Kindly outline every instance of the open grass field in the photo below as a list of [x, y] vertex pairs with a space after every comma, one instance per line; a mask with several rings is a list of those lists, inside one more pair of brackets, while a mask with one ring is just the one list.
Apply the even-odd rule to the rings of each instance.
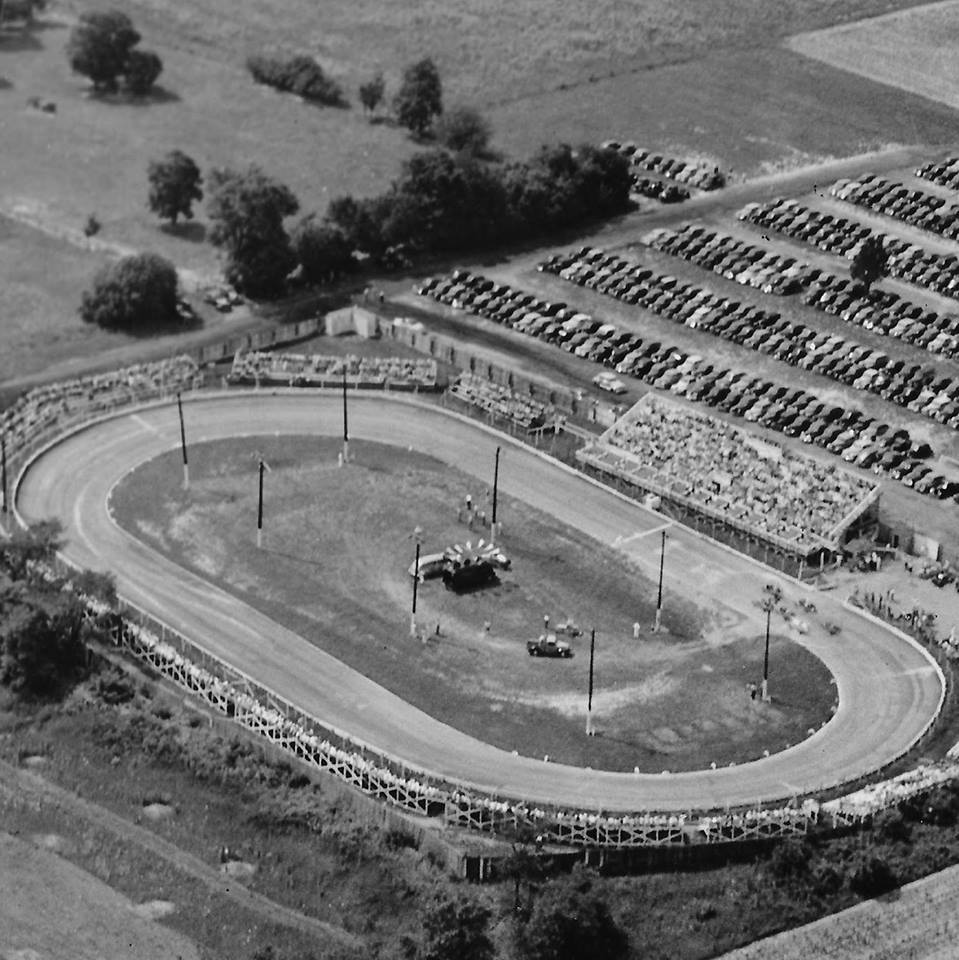
[[[744, 685], [761, 677], [762, 637], [703, 632], [711, 611], [698, 611], [671, 592], [666, 596], [663, 634], [650, 634], [656, 590], [625, 558], [509, 498], [499, 504], [505, 544], [514, 566], [495, 587], [461, 596], [447, 591], [438, 580], [420, 588], [417, 614], [424, 641], [408, 636], [414, 527], [422, 527], [424, 554], [480, 537], [456, 517], [466, 491], [482, 506], [487, 494], [463, 475], [421, 455], [363, 442], [348, 470], [337, 468], [335, 440], [265, 437], [196, 446], [191, 455], [191, 490], [184, 496], [174, 452], [143, 465], [114, 489], [112, 506], [119, 523], [153, 546], [250, 603], [440, 720], [505, 749], [603, 769], [681, 770], [750, 759], [797, 741], [828, 717], [834, 694], [822, 662], [780, 637], [772, 645], [781, 695], [771, 707], [749, 699]], [[554, 625], [568, 617], [598, 632], [594, 710], [599, 736], [585, 737], [588, 640], [578, 638], [570, 661], [529, 658], [524, 643], [540, 634], [545, 613]], [[273, 469], [266, 477], [264, 550], [255, 550], [255, 450], [260, 450]], [[632, 639], [632, 621], [643, 624], [642, 640]]]
[[791, 49], [835, 67], [959, 109], [959, 75], [955, 67], [955, 51], [959, 36], [959, 2], [947, 0], [854, 23], [803, 33], [790, 38], [788, 42]]
[[18, 960], [35, 957], [71, 956], [83, 960], [125, 960], [132, 955], [145, 960], [165, 960], [172, 955], [188, 960], [198, 960], [200, 955], [195, 945], [185, 938], [136, 913], [134, 904], [85, 871], [78, 868], [42, 844], [54, 835], [39, 835], [37, 844], [0, 832], [0, 933], [2, 940], [0, 955], [4, 960]]

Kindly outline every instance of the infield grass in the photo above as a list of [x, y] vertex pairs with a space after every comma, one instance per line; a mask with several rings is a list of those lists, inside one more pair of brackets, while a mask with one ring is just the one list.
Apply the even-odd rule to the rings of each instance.
[[[363, 442], [351, 445], [357, 461], [343, 470], [335, 465], [339, 443], [331, 438], [263, 437], [198, 445], [191, 453], [191, 490], [183, 493], [173, 452], [142, 465], [115, 488], [111, 504], [120, 523], [155, 548], [261, 610], [438, 719], [499, 747], [569, 763], [610, 769], [681, 770], [748, 760], [795, 742], [828, 717], [835, 693], [823, 664], [796, 645], [777, 636], [771, 655], [782, 684], [772, 706], [749, 700], [744, 684], [761, 676], [762, 638], [732, 634], [707, 640], [702, 633], [708, 614], [667, 593], [663, 634], [650, 634], [656, 588], [621, 555], [511, 498], [500, 498], [499, 517], [506, 529], [502, 542], [514, 564], [494, 587], [458, 596], [435, 580], [421, 585], [417, 613], [422, 638], [409, 638], [414, 529], [421, 526], [424, 555], [484, 536], [468, 529], [457, 511], [468, 491], [478, 506], [486, 505], [486, 489], [459, 472], [419, 453]], [[586, 631], [597, 628], [594, 711], [599, 736], [585, 736], [588, 639], [576, 638], [570, 661], [529, 658], [524, 642], [541, 634], [545, 613], [554, 625], [570, 616]], [[256, 483], [254, 450], [272, 466], [266, 480], [264, 549], [255, 548]], [[642, 624], [642, 639], [633, 640], [632, 622]]]

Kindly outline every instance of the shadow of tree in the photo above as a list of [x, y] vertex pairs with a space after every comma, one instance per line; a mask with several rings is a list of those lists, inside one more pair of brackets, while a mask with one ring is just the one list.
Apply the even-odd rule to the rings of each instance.
[[164, 223], [160, 226], [161, 231], [170, 236], [196, 243], [200, 243], [206, 240], [207, 228], [205, 224], [194, 221], [181, 221], [176, 224]]
[[160, 85], [155, 85], [148, 94], [136, 95], [121, 90], [117, 91], [98, 90], [91, 87], [86, 94], [88, 98], [104, 103], [117, 106], [145, 107], [169, 103], [177, 103], [182, 100], [178, 94]]

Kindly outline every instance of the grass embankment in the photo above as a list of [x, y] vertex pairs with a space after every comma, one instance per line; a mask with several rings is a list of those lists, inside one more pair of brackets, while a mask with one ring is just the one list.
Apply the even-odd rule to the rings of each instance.
[[[679, 770], [750, 759], [798, 740], [828, 717], [834, 694], [825, 666], [797, 645], [775, 637], [772, 654], [783, 682], [779, 699], [771, 707], [749, 699], [744, 685], [762, 674], [762, 638], [730, 636], [716, 645], [700, 637], [705, 614], [671, 593], [666, 599], [663, 634], [650, 633], [657, 589], [620, 554], [512, 498], [500, 498], [499, 518], [507, 527], [501, 542], [514, 564], [495, 586], [461, 595], [446, 591], [440, 581], [427, 581], [419, 590], [417, 616], [424, 642], [409, 639], [414, 528], [421, 527], [424, 554], [479, 540], [485, 532], [468, 529], [461, 506], [468, 492], [478, 507], [488, 509], [485, 488], [459, 472], [417, 452], [367, 443], [352, 444], [355, 461], [345, 470], [336, 466], [339, 443], [331, 438], [263, 437], [198, 445], [191, 449], [191, 490], [182, 491], [175, 454], [164, 455], [132, 472], [114, 491], [111, 504], [119, 523], [171, 558], [236, 595], [437, 718], [497, 746], [563, 762], [613, 769]], [[594, 711], [599, 736], [585, 736], [589, 637], [574, 639], [572, 660], [543, 660], [528, 657], [524, 642], [542, 633], [544, 613], [553, 626], [570, 617], [586, 631], [597, 628]], [[256, 450], [273, 468], [266, 478], [264, 549], [255, 548]], [[642, 639], [633, 640], [632, 622], [642, 623]]]

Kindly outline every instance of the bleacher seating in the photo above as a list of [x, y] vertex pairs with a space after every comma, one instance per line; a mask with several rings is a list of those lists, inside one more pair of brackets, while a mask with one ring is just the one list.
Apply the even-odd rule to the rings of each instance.
[[511, 421], [525, 429], [530, 430], [545, 426], [551, 417], [551, 411], [549, 407], [529, 396], [516, 393], [509, 388], [484, 379], [469, 373], [462, 373], [450, 389], [451, 394], [469, 404], [480, 407], [494, 416]]
[[376, 385], [412, 385], [424, 388], [436, 388], [438, 376], [436, 360], [426, 358], [378, 357], [338, 356], [251, 351], [236, 354], [228, 380], [233, 383], [282, 384], [292, 386], [316, 386], [329, 385], [330, 381], [341, 381], [344, 371], [349, 382]]

